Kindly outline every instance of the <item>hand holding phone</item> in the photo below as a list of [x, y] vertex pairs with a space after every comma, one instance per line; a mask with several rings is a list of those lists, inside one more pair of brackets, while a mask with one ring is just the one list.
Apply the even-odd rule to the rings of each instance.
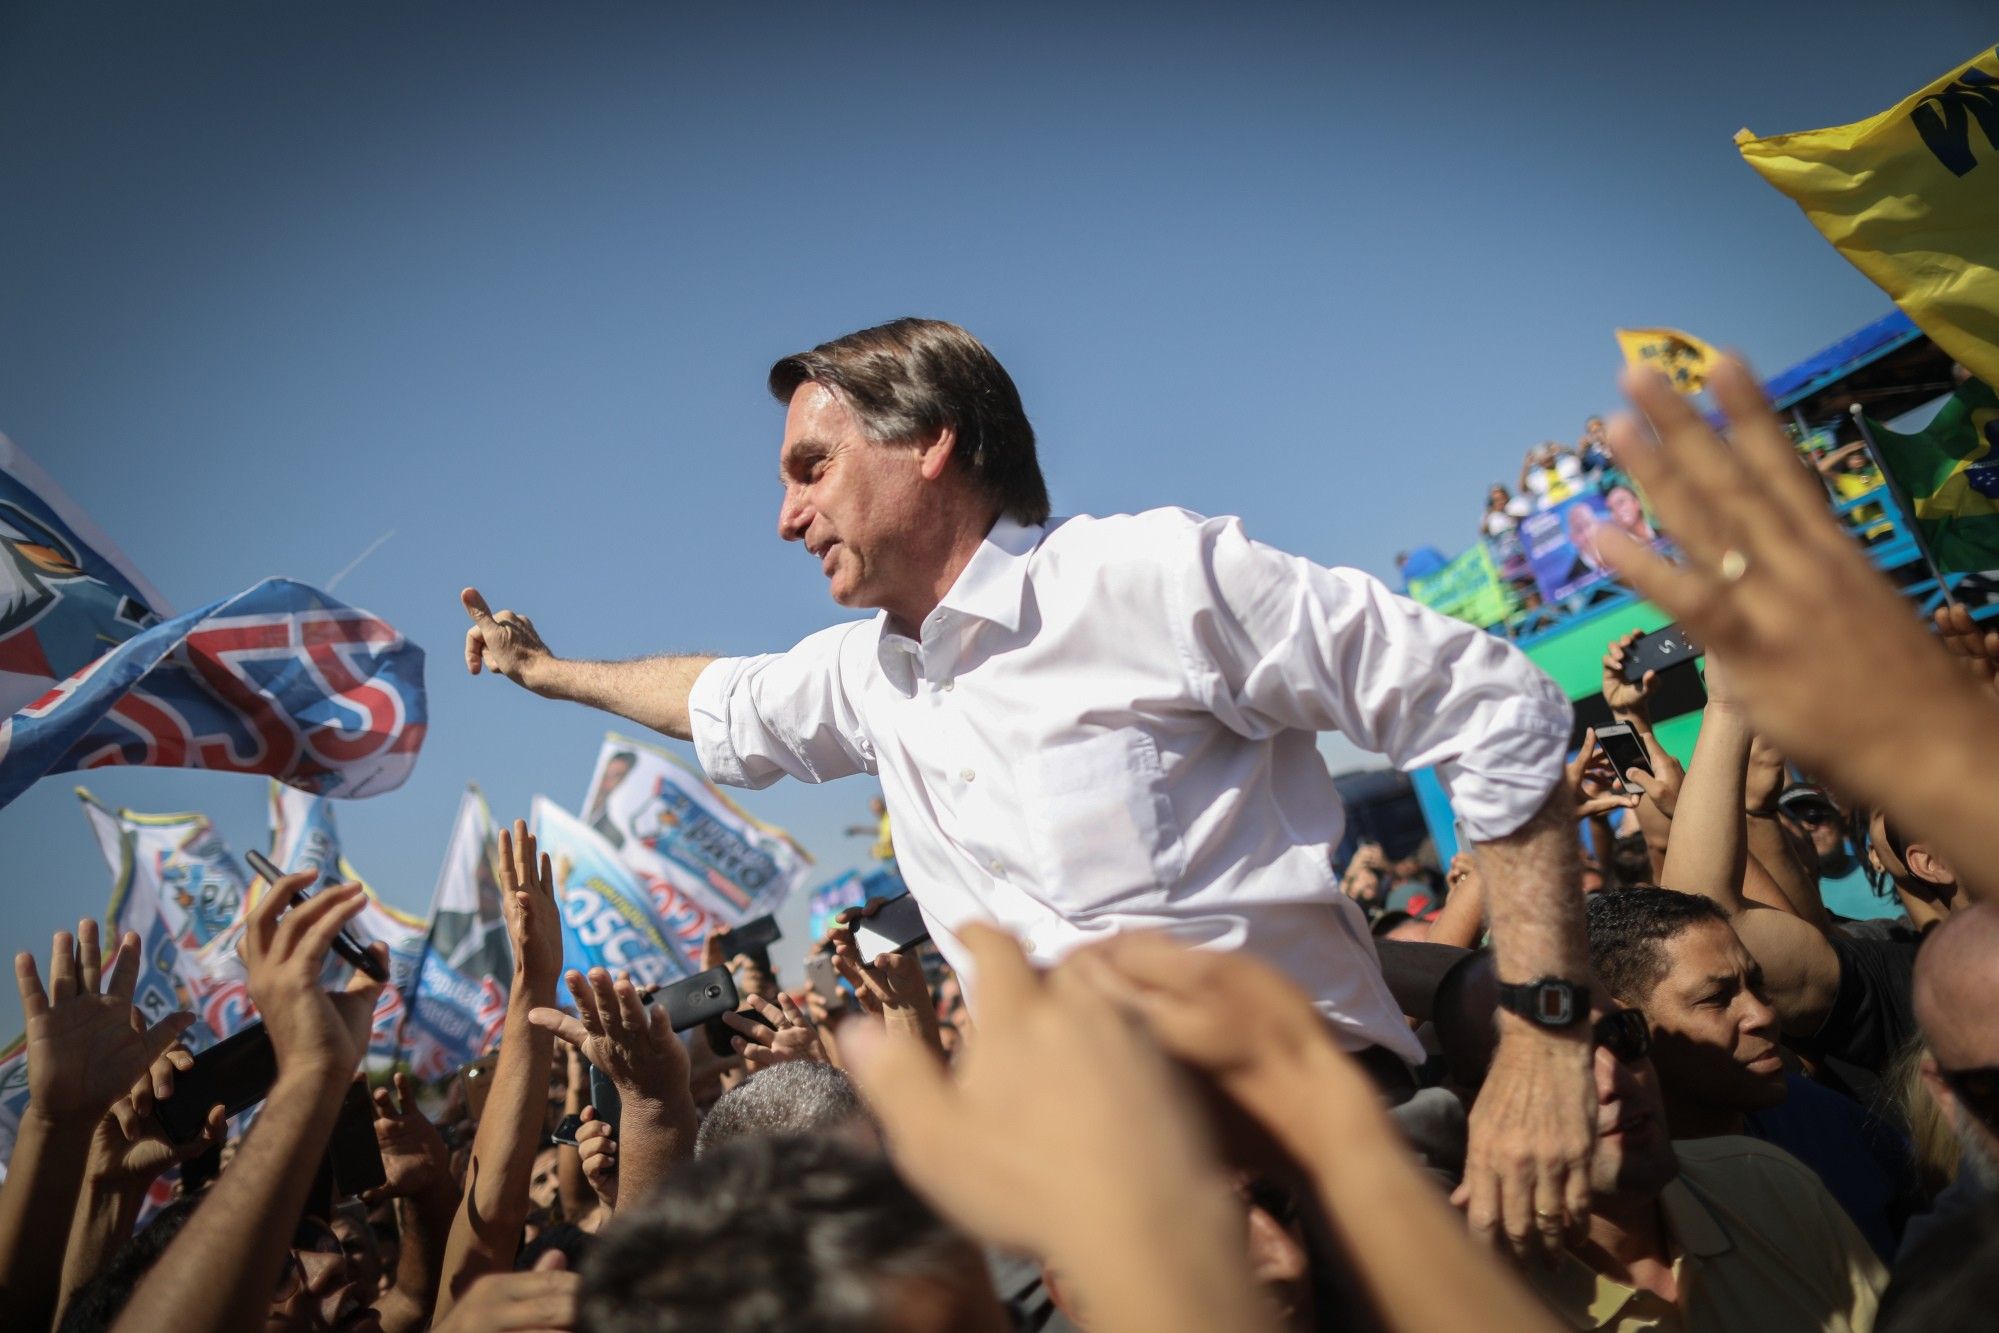
[[739, 1006], [740, 998], [732, 975], [726, 966], [712, 968], [664, 986], [643, 1001], [648, 1004], [656, 1002], [665, 1006], [671, 1026], [676, 1033], [702, 1026]]
[[1661, 671], [1700, 656], [1703, 651], [1677, 623], [1640, 636], [1626, 649], [1622, 676], [1627, 683], [1638, 684], [1648, 672]]
[[[374, 980], [386, 983], [389, 979], [388, 969], [376, 959], [350, 930], [343, 927], [335, 938], [332, 949], [344, 960]], [[274, 890], [282, 874], [272, 862], [260, 852], [252, 849], [244, 855], [254, 871], [268, 883]], [[307, 889], [299, 889], [292, 894], [291, 905], [296, 906], [308, 900], [313, 895]]]
[[900, 953], [929, 938], [927, 925], [913, 895], [905, 894], [880, 903], [872, 913], [853, 921], [851, 926], [856, 948], [863, 962], [870, 962], [884, 953]]
[[1617, 723], [1595, 728], [1595, 735], [1598, 746], [1611, 761], [1617, 790], [1628, 795], [1634, 794], [1624, 778], [1624, 773], [1634, 768], [1650, 775], [1654, 773], [1648, 752], [1642, 740], [1629, 724]]
[[719, 942], [724, 958], [732, 958], [737, 955], [767, 948], [782, 937], [775, 916], [767, 914], [742, 923], [723, 933]]
[[154, 1113], [168, 1137], [175, 1143], [187, 1143], [199, 1136], [213, 1106], [222, 1105], [225, 1116], [233, 1116], [263, 1100], [277, 1076], [276, 1056], [264, 1024], [260, 1020], [194, 1056], [192, 1067], [175, 1075], [172, 1096], [156, 1103]]

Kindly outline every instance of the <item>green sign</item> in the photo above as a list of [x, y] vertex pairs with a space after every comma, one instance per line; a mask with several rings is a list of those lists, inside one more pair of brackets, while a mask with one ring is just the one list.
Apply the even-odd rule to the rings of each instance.
[[1483, 628], [1499, 623], [1515, 610], [1511, 589], [1500, 577], [1485, 543], [1481, 541], [1453, 560], [1436, 574], [1409, 580], [1409, 595], [1417, 601], [1443, 613]]

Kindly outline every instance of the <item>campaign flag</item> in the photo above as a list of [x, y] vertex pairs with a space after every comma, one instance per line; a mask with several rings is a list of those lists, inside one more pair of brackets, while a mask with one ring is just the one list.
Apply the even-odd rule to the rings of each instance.
[[1719, 360], [1719, 355], [1710, 344], [1690, 334], [1667, 328], [1621, 329], [1613, 331], [1628, 364], [1635, 368], [1648, 368], [1663, 374], [1680, 393], [1691, 395], [1703, 390], [1708, 375]]
[[1999, 47], [1958, 67], [1876, 116], [1845, 126], [1759, 138], [1743, 129], [1735, 140], [1748, 164], [1795, 203], [1842, 255], [1891, 296], [1906, 314], [1945, 351], [1987, 383], [1999, 383]]
[[565, 941], [564, 969], [626, 971], [640, 984], [664, 983], [690, 974], [698, 968], [688, 965], [670, 941], [670, 928], [655, 910], [653, 900], [608, 841], [600, 833], [544, 797], [534, 797], [530, 825], [541, 851], [549, 855], [556, 880]]
[[179, 1009], [194, 1012], [198, 1023], [182, 1039], [196, 1051], [243, 1028], [254, 1016], [242, 970], [233, 953], [249, 898], [246, 878], [226, 844], [206, 817], [197, 813], [153, 815], [108, 808], [84, 789], [77, 792], [114, 881], [107, 917], [111, 940], [133, 930], [142, 940], [141, 965], [133, 1000], [150, 1024]]
[[172, 612], [170, 607], [101, 531], [25, 453], [0, 434], [0, 715], [9, 715], [35, 701], [55, 685]]
[[1490, 548], [1482, 540], [1450, 561], [1437, 573], [1408, 579], [1408, 591], [1411, 598], [1442, 613], [1484, 628], [1505, 620], [1515, 608], [1511, 590], [1501, 577]]
[[0, 807], [47, 773], [128, 764], [263, 773], [321, 795], [355, 798], [394, 789], [406, 779], [422, 742], [426, 717], [422, 651], [385, 622], [293, 580], [268, 579], [241, 593], [144, 629], [0, 722]]
[[504, 919], [496, 866], [495, 826], [483, 796], [473, 787], [463, 795], [433, 896], [429, 928], [407, 1004], [398, 1053], [417, 1077], [433, 1081], [488, 1052], [501, 1038], [512, 973], [512, 954]]
[[[382, 901], [344, 856], [331, 801], [273, 781], [270, 785], [271, 860], [286, 875], [310, 869], [319, 875], [318, 884], [360, 882], [366, 898], [362, 910], [346, 927], [365, 945], [379, 942], [388, 946], [390, 979], [375, 1003], [366, 1063], [372, 1071], [393, 1066], [407, 998], [413, 990], [428, 923], [399, 911]], [[328, 956], [329, 984], [345, 984], [353, 969], [336, 956]]]
[[4, 1182], [19, 1124], [29, 1100], [26, 1062], [25, 1033], [0, 1051], [0, 1182]]
[[860, 906], [871, 900], [897, 898], [907, 893], [907, 885], [893, 866], [884, 866], [868, 871], [851, 870], [812, 890], [809, 900], [809, 935], [814, 940], [822, 939], [839, 913], [849, 907]]
[[1959, 386], [1922, 430], [1904, 434], [1868, 421], [1868, 436], [1908, 505], [1939, 568], [1945, 572], [1979, 572], [1999, 567], [1999, 397], [1987, 384], [1973, 379]]
[[612, 733], [606, 736], [592, 777], [583, 820], [611, 848], [644, 889], [682, 959], [697, 970], [702, 943], [712, 926], [732, 927], [749, 918], [775, 911], [806, 876], [812, 859], [784, 831], [756, 820], [662, 749]]

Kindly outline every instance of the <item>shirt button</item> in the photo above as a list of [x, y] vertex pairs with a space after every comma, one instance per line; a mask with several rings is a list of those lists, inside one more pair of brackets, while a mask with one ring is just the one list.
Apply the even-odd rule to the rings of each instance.
[[1004, 868], [1003, 864], [999, 859], [995, 858], [989, 862], [989, 868], [994, 875], [997, 876], [1003, 873]]
[[961, 770], [960, 776], [963, 781], [969, 783], [975, 779], [975, 772], [971, 767], [967, 767]]
[[948, 692], [952, 691], [954, 687], [954, 681], [950, 680], [946, 680], [941, 685], [941, 690]]

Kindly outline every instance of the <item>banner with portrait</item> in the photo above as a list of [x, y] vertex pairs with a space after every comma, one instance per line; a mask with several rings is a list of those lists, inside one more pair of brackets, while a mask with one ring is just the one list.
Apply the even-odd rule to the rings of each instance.
[[812, 858], [782, 830], [752, 818], [714, 787], [662, 749], [612, 733], [606, 735], [584, 805], [583, 821], [614, 849], [618, 857], [657, 902], [660, 914], [681, 924], [675, 938], [692, 942], [691, 959], [699, 959], [700, 942], [710, 924], [731, 927], [751, 918], [775, 911], [808, 874]]
[[1599, 540], [1602, 530], [1616, 526], [1643, 543], [1658, 546], [1664, 541], [1652, 525], [1637, 491], [1623, 482], [1597, 483], [1566, 500], [1520, 520], [1521, 539], [1537, 587], [1546, 603], [1557, 603], [1614, 581], [1615, 576], [1602, 557]]

